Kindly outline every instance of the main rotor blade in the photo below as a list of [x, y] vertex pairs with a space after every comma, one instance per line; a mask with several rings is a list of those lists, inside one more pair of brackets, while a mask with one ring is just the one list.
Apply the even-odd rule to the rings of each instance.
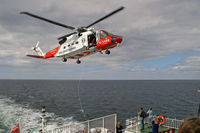
[[50, 20], [36, 15], [26, 12], [20, 12], [20, 14], [23, 14], [36, 18], [50, 23], [63, 27], [73, 30], [76, 29], [74, 27], [63, 24]]
[[112, 12], [103, 17], [96, 21], [86, 27], [87, 28], [88, 28], [96, 24], [97, 23], [98, 23], [103, 20], [111, 16], [120, 11], [124, 9], [126, 7], [121, 6], [123, 7], [118, 8], [120, 9], [115, 10]]

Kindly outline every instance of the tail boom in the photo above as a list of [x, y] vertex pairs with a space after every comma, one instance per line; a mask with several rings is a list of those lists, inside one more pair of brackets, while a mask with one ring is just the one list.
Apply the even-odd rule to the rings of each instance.
[[33, 55], [27, 54], [29, 55], [25, 55], [27, 56], [35, 58], [37, 58], [46, 59], [44, 58], [46, 57], [37, 55]]
[[55, 57], [55, 56], [58, 51], [60, 47], [60, 45], [52, 50], [48, 52], [45, 54], [43, 53], [41, 49], [38, 45], [39, 45], [39, 41], [38, 41], [35, 47], [31, 48], [37, 53], [37, 55], [33, 55], [29, 54], [25, 56], [27, 56], [35, 58], [39, 58], [44, 59], [51, 58]]

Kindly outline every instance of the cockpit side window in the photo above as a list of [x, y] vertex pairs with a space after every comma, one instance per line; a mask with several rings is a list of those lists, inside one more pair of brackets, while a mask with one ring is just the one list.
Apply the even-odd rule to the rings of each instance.
[[107, 32], [107, 34], [110, 36], [114, 34], [111, 33]]
[[100, 35], [101, 40], [102, 38], [106, 38], [108, 35], [106, 32], [102, 31], [101, 30]]

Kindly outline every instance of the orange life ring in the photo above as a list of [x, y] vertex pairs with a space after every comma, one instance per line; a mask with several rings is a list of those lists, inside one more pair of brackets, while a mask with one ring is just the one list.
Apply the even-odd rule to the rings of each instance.
[[158, 117], [157, 115], [157, 120], [161, 126], [162, 125], [165, 124], [165, 116], [163, 116], [159, 115]]

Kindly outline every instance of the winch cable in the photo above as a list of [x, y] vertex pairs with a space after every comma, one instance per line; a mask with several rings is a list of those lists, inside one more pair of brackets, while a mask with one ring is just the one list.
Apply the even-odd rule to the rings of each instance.
[[80, 95], [80, 88], [82, 77], [82, 73], [83, 75], [82, 71], [83, 73], [82, 68], [81, 66], [81, 71], [79, 77], [78, 83], [77, 87], [78, 97], [80, 108], [80, 110], [83, 115], [84, 119], [87, 120], [87, 118], [84, 110], [83, 107]]

